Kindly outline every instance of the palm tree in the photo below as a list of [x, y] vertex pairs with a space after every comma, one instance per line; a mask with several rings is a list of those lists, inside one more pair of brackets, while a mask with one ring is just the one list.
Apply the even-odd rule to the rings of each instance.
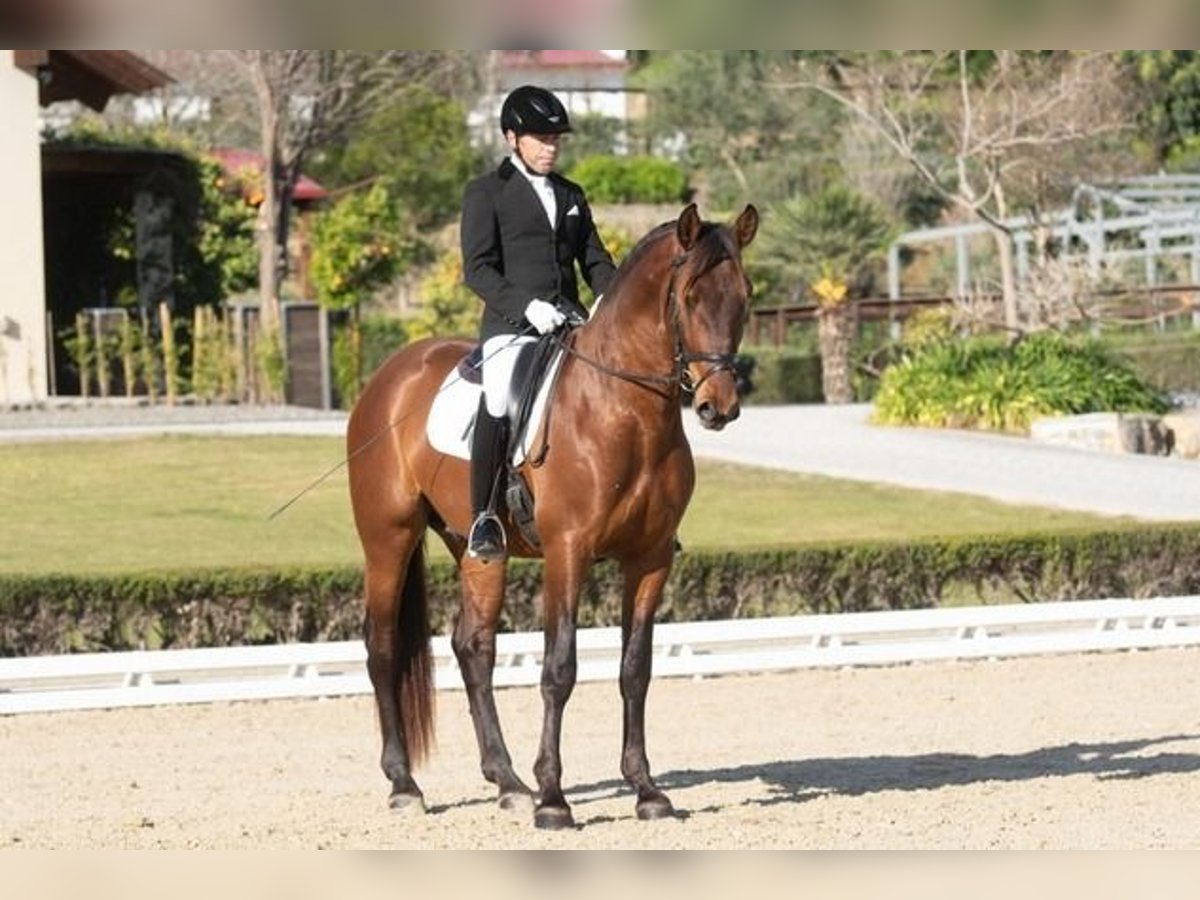
[[823, 392], [827, 403], [850, 403], [853, 399], [850, 352], [854, 334], [855, 319], [853, 302], [869, 289], [872, 265], [882, 258], [896, 231], [881, 207], [847, 187], [834, 183], [816, 194], [793, 197], [777, 205], [764, 220], [764, 232], [760, 240], [759, 257], [767, 264], [775, 264], [786, 278], [804, 285], [817, 301], [818, 338], [822, 365]]

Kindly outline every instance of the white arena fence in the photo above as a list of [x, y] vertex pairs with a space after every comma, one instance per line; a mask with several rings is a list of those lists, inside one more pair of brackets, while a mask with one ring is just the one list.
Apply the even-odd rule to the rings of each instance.
[[[1136, 599], [1117, 599], [661, 624], [654, 629], [654, 677], [698, 677], [819, 667], [896, 664], [932, 660], [995, 658], [1040, 654], [1175, 647], [1200, 644], [1200, 596]], [[361, 641], [238, 647], [78, 654], [0, 659], [0, 714], [278, 698], [327, 697], [370, 693]], [[498, 635], [496, 686], [530, 685], [539, 683], [543, 645], [540, 631]], [[613, 627], [578, 631], [578, 680], [616, 680], [619, 671], [620, 629]], [[447, 637], [432, 640], [438, 689], [461, 689], [463, 684]]]

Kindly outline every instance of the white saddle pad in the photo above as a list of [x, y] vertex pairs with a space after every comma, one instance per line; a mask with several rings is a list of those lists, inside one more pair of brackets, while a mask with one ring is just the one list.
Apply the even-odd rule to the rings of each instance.
[[[465, 380], [454, 367], [447, 375], [434, 399], [426, 426], [429, 443], [439, 452], [465, 460], [470, 460], [471, 434], [482, 388]], [[535, 400], [525, 432], [520, 443], [514, 450], [512, 465], [519, 465], [526, 459], [541, 423], [558, 367], [561, 363], [563, 353], [560, 348], [552, 358]]]

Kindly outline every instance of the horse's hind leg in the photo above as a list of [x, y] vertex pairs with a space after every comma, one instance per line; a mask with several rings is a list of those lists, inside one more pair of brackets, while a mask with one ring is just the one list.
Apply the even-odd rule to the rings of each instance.
[[432, 673], [429, 662], [424, 587], [424, 559], [420, 542], [424, 527], [424, 521], [393, 530], [386, 538], [366, 545], [365, 587], [366, 601], [365, 641], [368, 655], [367, 666], [375, 697], [382, 739], [381, 768], [391, 783], [389, 806], [398, 811], [424, 811], [423, 795], [412, 776], [412, 767], [427, 749], [432, 729]]
[[653, 819], [671, 816], [674, 812], [671, 802], [653, 781], [645, 748], [645, 703], [651, 675], [652, 643], [654, 616], [670, 571], [672, 549], [667, 549], [659, 558], [628, 565], [624, 568], [625, 584], [622, 623], [622, 654], [620, 674], [620, 688], [623, 701], [623, 749], [621, 763], [622, 774], [637, 792], [636, 812], [639, 819]]
[[499, 788], [499, 804], [503, 809], [521, 813], [532, 812], [532, 792], [516, 774], [503, 737], [493, 693], [493, 675], [496, 651], [496, 629], [504, 597], [505, 567], [502, 562], [483, 562], [460, 556], [463, 596], [462, 608], [452, 635], [452, 643], [467, 691], [470, 709], [480, 751], [482, 772], [485, 778]]

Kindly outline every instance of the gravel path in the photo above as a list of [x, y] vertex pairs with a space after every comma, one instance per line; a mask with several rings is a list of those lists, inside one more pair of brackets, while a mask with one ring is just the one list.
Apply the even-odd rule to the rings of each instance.
[[78, 401], [49, 402], [38, 406], [0, 410], [0, 442], [90, 439], [178, 433], [209, 434], [314, 434], [345, 435], [346, 413], [293, 406], [255, 406], [184, 404], [172, 407], [112, 399], [85, 403]]
[[1100, 452], [1036, 443], [1020, 437], [940, 429], [883, 427], [869, 424], [870, 405], [746, 407], [739, 419], [721, 432], [704, 431], [692, 415], [684, 420], [695, 455], [794, 471], [923, 489], [974, 494], [1001, 501], [1163, 521], [1200, 521], [1200, 463], [1193, 460]]

